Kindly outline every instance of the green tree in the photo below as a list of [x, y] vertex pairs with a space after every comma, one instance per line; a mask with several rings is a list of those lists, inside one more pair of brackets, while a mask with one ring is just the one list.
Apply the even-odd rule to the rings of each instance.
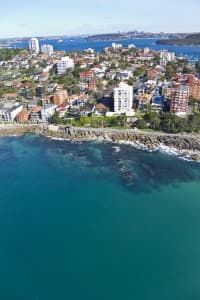
[[200, 60], [196, 62], [195, 67], [196, 70], [199, 74], [200, 72]]
[[188, 127], [189, 131], [198, 132], [200, 131], [200, 115], [199, 113], [195, 113], [195, 114], [189, 117], [188, 122]]
[[142, 129], [146, 129], [147, 128], [147, 124], [143, 118], [141, 118], [137, 120], [136, 124], [137, 128]]
[[173, 126], [173, 122], [172, 117], [170, 113], [164, 113], [166, 114], [162, 114], [161, 121], [161, 129], [166, 132], [171, 132]]
[[134, 75], [137, 76], [141, 76], [145, 74], [146, 73], [146, 69], [145, 66], [140, 66], [139, 68], [138, 66], [134, 72]]
[[0, 49], [0, 62], [1, 60], [6, 61], [11, 60], [22, 51], [24, 51], [24, 49], [16, 48], [4, 48]]
[[50, 122], [53, 124], [59, 124], [63, 123], [62, 120], [63, 119], [59, 117], [59, 113], [57, 112], [55, 112], [55, 113], [51, 118]]
[[168, 62], [166, 66], [166, 78], [169, 80], [173, 78], [177, 72], [178, 69], [176, 64], [169, 62]]
[[191, 72], [191, 68], [186, 64], [184, 64], [183, 71], [184, 74], [187, 74]]

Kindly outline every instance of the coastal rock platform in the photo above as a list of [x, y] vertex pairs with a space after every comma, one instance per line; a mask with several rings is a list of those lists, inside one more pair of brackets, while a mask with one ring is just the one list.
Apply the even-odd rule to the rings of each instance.
[[22, 135], [27, 133], [38, 134], [54, 138], [56, 138], [77, 141], [94, 141], [96, 140], [107, 141], [115, 143], [124, 143], [132, 145], [139, 149], [149, 151], [155, 151], [160, 150], [188, 159], [196, 161], [200, 161], [200, 134], [171, 134], [160, 132], [146, 132], [138, 130], [129, 129], [125, 130], [106, 128], [83, 128], [52, 125], [0, 125], [0, 136]]

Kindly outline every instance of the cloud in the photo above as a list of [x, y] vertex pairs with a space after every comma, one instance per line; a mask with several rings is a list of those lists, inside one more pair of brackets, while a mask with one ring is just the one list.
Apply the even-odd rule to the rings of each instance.
[[24, 23], [20, 24], [17, 24], [17, 27], [30, 29], [32, 27], [28, 24], [22, 24]]

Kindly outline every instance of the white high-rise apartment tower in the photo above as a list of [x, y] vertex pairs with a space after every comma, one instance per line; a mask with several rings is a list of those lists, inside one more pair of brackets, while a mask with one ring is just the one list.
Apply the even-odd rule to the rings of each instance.
[[54, 53], [53, 46], [51, 45], [42, 45], [41, 48], [41, 52], [48, 55], [49, 56], [50, 56]]
[[119, 85], [119, 87], [114, 89], [114, 111], [118, 113], [124, 113], [132, 111], [133, 101], [133, 87], [123, 82], [122, 81]]
[[29, 50], [33, 53], [39, 54], [40, 50], [39, 44], [39, 40], [36, 38], [31, 38], [29, 41]]

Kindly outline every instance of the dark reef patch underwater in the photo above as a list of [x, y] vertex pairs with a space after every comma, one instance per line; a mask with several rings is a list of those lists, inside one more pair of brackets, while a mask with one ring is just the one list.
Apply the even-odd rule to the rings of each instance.
[[179, 159], [172, 155], [167, 155], [161, 152], [151, 153], [144, 151], [138, 150], [131, 146], [121, 144], [120, 146], [107, 142], [74, 142], [56, 139], [52, 139], [31, 135], [27, 135], [20, 138], [3, 138], [9, 142], [0, 144], [0, 160], [8, 160], [8, 164], [12, 164], [13, 160], [17, 159], [18, 155], [25, 155], [39, 155], [39, 160], [43, 160], [56, 171], [65, 174], [69, 169], [73, 169], [71, 176], [76, 180], [86, 180], [90, 178], [94, 179], [103, 178], [109, 181], [116, 180], [125, 187], [129, 188], [131, 192], [138, 193], [150, 192], [155, 189], [159, 189], [163, 186], [171, 184], [175, 186], [183, 182], [200, 181], [200, 165], [194, 162], [190, 162]]

